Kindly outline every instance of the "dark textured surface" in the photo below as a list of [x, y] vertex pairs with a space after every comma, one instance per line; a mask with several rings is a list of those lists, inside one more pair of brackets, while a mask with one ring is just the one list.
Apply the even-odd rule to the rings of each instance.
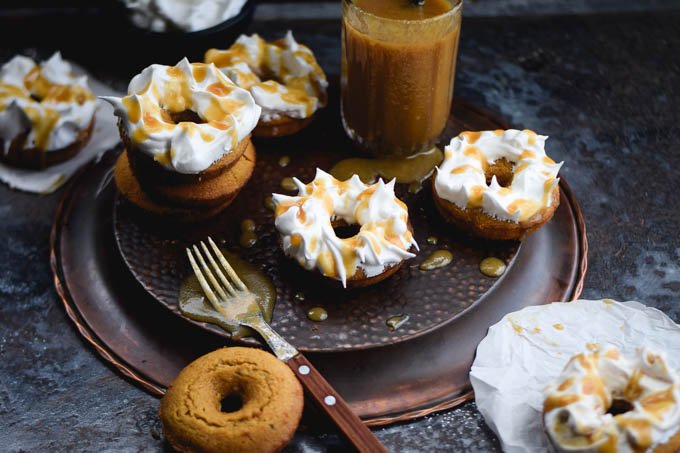
[[[567, 162], [563, 170], [582, 206], [589, 228], [590, 264], [584, 297], [634, 299], [658, 307], [680, 322], [680, 239], [677, 231], [679, 202], [676, 194], [680, 164], [680, 62], [676, 56], [680, 43], [679, 12], [649, 14], [466, 20], [463, 27], [456, 93], [460, 96], [504, 114], [510, 123], [550, 135], [548, 153]], [[58, 194], [45, 198], [12, 192], [2, 186], [0, 193], [0, 362], [0, 444], [4, 450], [149, 451], [163, 449], [156, 413], [159, 402], [119, 377], [86, 348], [67, 319], [52, 288], [48, 262], [48, 234]], [[403, 425], [378, 430], [378, 436], [394, 451], [497, 451], [499, 446], [471, 403], [446, 413]], [[278, 30], [289, 27], [320, 54], [321, 64], [331, 72], [338, 72], [338, 24], [334, 22], [277, 23]], [[323, 451], [343, 448], [335, 435], [298, 434], [290, 451]]]

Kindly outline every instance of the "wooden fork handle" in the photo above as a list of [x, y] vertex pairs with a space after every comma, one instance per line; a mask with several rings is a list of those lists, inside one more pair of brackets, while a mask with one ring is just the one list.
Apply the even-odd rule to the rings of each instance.
[[317, 403], [328, 415], [352, 444], [361, 452], [388, 452], [370, 430], [350, 408], [344, 400], [312, 365], [303, 354], [299, 353], [286, 362], [296, 375], [300, 381]]

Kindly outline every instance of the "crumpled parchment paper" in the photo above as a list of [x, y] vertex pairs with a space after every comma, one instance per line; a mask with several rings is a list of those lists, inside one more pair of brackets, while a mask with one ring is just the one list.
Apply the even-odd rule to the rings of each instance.
[[625, 356], [632, 357], [639, 347], [646, 346], [655, 351], [664, 352], [670, 366], [676, 370], [680, 369], [680, 326], [659, 310], [634, 302], [619, 302], [607, 298], [603, 301], [583, 300], [529, 307], [507, 315], [499, 322], [491, 327], [485, 339], [479, 344], [470, 375], [477, 406], [487, 423], [498, 436], [505, 452], [542, 452], [551, 450], [542, 423], [542, 409], [544, 398], [544, 389], [549, 382], [558, 376], [571, 356], [595, 347], [610, 344], [619, 348]]

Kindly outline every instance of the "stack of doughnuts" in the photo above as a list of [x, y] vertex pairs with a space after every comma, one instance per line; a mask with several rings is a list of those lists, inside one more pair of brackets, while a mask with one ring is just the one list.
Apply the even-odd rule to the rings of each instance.
[[11, 165], [38, 169], [65, 161], [79, 152], [89, 140], [93, 127], [97, 100], [88, 86], [86, 76], [77, 77], [72, 74], [71, 66], [61, 58], [60, 53], [55, 53], [51, 58], [40, 64], [25, 56], [16, 56], [0, 68], [0, 160]]
[[233, 46], [226, 50], [211, 49], [206, 52], [205, 59], [206, 63], [213, 63], [239, 86], [250, 91], [258, 105], [262, 107], [262, 115], [253, 135], [260, 137], [276, 137], [294, 134], [310, 123], [316, 111], [326, 105], [327, 101], [326, 89], [328, 85], [326, 77], [309, 48], [296, 42], [289, 30], [285, 37], [270, 43], [266, 42], [256, 34], [249, 36], [241, 35]]
[[255, 150], [249, 135], [257, 123], [261, 111], [249, 93], [234, 84], [212, 64], [190, 63], [185, 58], [175, 66], [151, 65], [130, 81], [127, 96], [122, 98], [108, 97], [103, 98], [112, 104], [119, 119], [119, 128], [125, 149], [116, 164], [115, 173], [116, 184], [123, 197], [143, 210], [185, 221], [201, 220], [215, 215], [230, 204], [251, 176], [255, 163]]

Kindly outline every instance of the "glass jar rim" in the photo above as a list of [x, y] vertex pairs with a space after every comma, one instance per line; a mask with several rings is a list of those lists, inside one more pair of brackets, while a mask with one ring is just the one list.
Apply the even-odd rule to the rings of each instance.
[[343, 3], [348, 5], [352, 8], [366, 15], [379, 20], [394, 23], [403, 23], [405, 24], [434, 22], [446, 17], [456, 15], [462, 8], [463, 0], [454, 0], [452, 8], [442, 14], [424, 19], [398, 19], [383, 17], [367, 11], [355, 4], [353, 0], [343, 0]]

